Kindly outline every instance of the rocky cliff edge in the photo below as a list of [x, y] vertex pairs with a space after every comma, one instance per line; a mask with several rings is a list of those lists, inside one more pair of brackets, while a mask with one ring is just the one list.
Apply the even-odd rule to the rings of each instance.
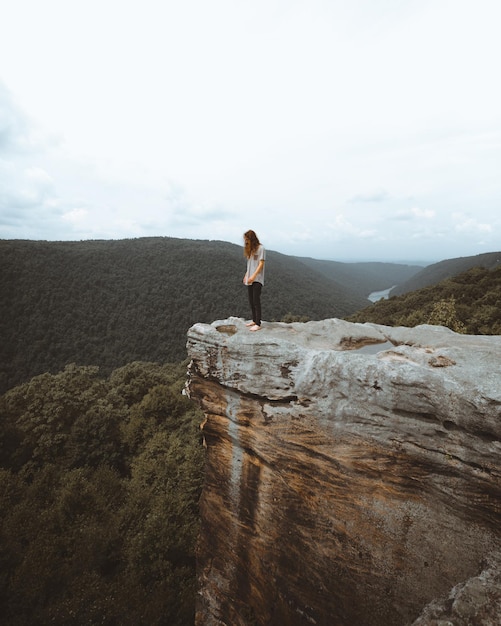
[[196, 323], [188, 332], [189, 365], [187, 392], [205, 412], [206, 479], [201, 502], [202, 527], [198, 556], [199, 596], [197, 611], [197, 626], [225, 625], [232, 626], [272, 625], [387, 626], [452, 624], [458, 626], [501, 624], [501, 584], [499, 574], [499, 553], [501, 546], [501, 337], [459, 335], [443, 327], [392, 328], [373, 324], [354, 324], [335, 319], [299, 324], [265, 323], [261, 331], [251, 334], [241, 319], [231, 318], [208, 325]]

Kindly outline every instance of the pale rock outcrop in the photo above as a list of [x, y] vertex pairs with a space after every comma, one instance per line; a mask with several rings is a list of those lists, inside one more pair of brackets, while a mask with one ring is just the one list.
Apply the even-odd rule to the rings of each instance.
[[477, 576], [455, 586], [447, 597], [432, 601], [425, 609], [420, 617], [411, 626], [499, 626], [501, 622], [501, 555], [498, 553], [487, 556], [484, 570]]
[[[499, 611], [498, 560], [486, 566], [484, 560], [501, 549], [501, 337], [458, 335], [443, 327], [392, 328], [373, 324], [354, 324], [335, 319], [299, 324], [265, 323], [260, 332], [250, 333], [241, 319], [231, 318], [208, 325], [196, 324], [188, 332], [189, 367], [187, 393], [202, 406], [206, 417], [203, 428], [206, 445], [206, 480], [201, 501], [202, 527], [198, 556], [199, 586], [197, 625], [249, 626], [253, 625], [400, 626], [416, 621], [419, 626], [450, 623], [431, 616], [440, 609], [432, 601], [455, 592], [457, 598], [483, 581], [492, 591], [474, 594], [480, 612]], [[449, 598], [442, 607], [450, 611], [453, 603]], [[451, 619], [450, 624], [475, 624]]]

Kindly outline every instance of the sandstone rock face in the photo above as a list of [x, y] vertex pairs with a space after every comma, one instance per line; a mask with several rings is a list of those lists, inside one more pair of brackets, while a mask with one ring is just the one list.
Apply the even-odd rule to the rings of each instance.
[[[188, 332], [189, 367], [187, 393], [202, 406], [206, 417], [203, 428], [206, 445], [206, 479], [201, 502], [202, 524], [198, 558], [199, 594], [196, 625], [250, 626], [254, 625], [403, 626], [421, 618], [419, 626], [450, 623], [433, 618], [429, 604], [481, 575], [486, 586], [500, 582], [484, 559], [501, 549], [501, 337], [461, 336], [441, 327], [394, 328], [370, 324], [354, 324], [334, 319], [302, 324], [265, 323], [260, 332], [249, 333], [242, 319], [232, 318], [208, 325], [196, 324]], [[473, 594], [485, 611], [497, 612], [495, 592]]]

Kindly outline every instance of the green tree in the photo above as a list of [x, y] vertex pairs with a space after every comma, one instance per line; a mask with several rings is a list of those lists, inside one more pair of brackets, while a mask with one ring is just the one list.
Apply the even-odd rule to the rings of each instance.
[[449, 299], [439, 301], [434, 305], [427, 322], [433, 325], [440, 325], [445, 326], [458, 333], [466, 333], [466, 326], [457, 318], [456, 307], [456, 302], [454, 297], [450, 297]]

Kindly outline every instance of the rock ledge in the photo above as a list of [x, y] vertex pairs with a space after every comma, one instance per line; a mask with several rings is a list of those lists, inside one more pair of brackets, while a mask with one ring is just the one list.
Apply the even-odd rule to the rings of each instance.
[[[203, 625], [306, 624], [356, 626], [390, 626], [440, 624], [434, 599], [448, 596], [453, 588], [458, 598], [479, 583], [466, 583], [479, 578], [494, 591], [474, 595], [486, 614], [499, 612], [498, 560], [489, 557], [501, 548], [501, 487], [500, 474], [501, 430], [501, 337], [462, 336], [442, 327], [393, 328], [372, 324], [354, 324], [335, 319], [299, 324], [265, 323], [261, 331], [251, 334], [238, 317], [207, 324], [196, 324], [188, 331], [188, 395], [200, 404], [206, 416], [203, 428], [207, 449], [206, 481], [201, 502], [202, 526], [198, 559], [200, 590], [196, 624]], [[457, 616], [449, 619], [454, 626], [475, 624]]]

